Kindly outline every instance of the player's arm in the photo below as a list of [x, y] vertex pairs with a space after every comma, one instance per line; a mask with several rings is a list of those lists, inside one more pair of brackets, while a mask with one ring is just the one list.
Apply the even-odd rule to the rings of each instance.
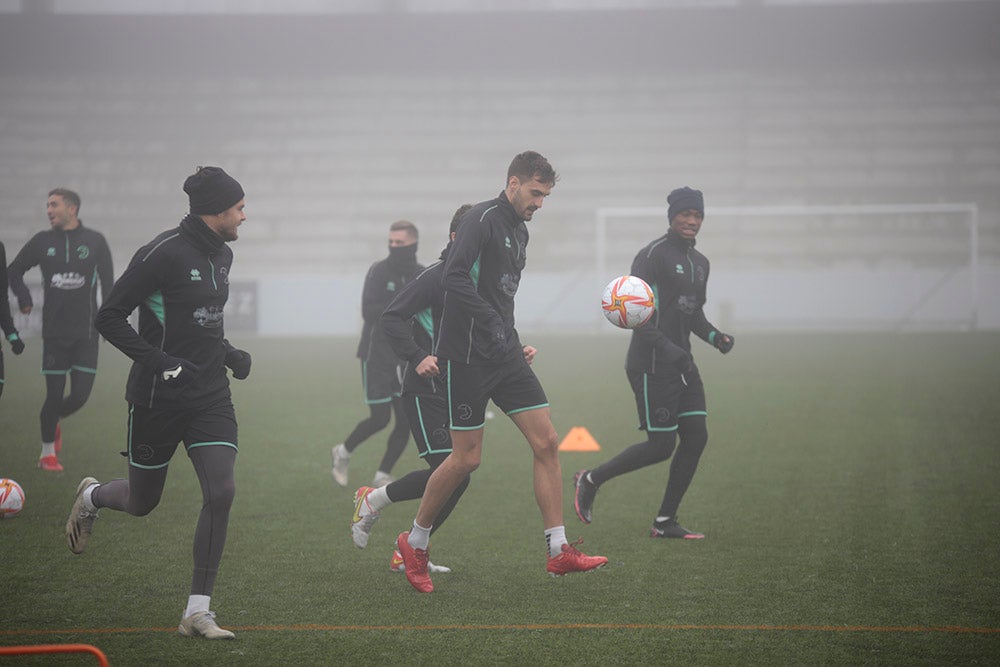
[[491, 232], [488, 223], [471, 220], [463, 223], [446, 260], [442, 285], [447, 295], [449, 306], [455, 305], [481, 326], [491, 333], [493, 340], [503, 346], [504, 329], [502, 319], [493, 307], [481, 297], [472, 278], [473, 269], [478, 261], [482, 251], [490, 239]]
[[10, 307], [8, 295], [8, 286], [7, 269], [5, 249], [2, 243], [0, 243], [0, 328], [2, 328], [4, 335], [11, 344], [12, 350], [15, 354], [19, 354], [24, 350], [24, 345], [14, 324], [10, 311]]
[[362, 294], [362, 315], [364, 322], [372, 324], [376, 323], [381, 315], [386, 305], [385, 298], [385, 282], [384, 277], [379, 269], [381, 264], [377, 263], [372, 265], [367, 274], [364, 282]]
[[699, 290], [697, 297], [699, 306], [690, 319], [690, 327], [692, 332], [724, 354], [728, 353], [733, 347], [734, 339], [732, 335], [720, 332], [708, 319], [704, 312], [703, 307], [707, 300], [707, 289], [708, 267], [706, 262], [706, 281]]
[[114, 280], [113, 261], [110, 249], [103, 235], [100, 238], [101, 251], [98, 259], [96, 268], [101, 290], [101, 299], [102, 303], [107, 299], [110, 293]]
[[35, 235], [22, 248], [8, 267], [8, 276], [10, 287], [17, 299], [20, 311], [25, 314], [30, 313], [33, 307], [33, 301], [29, 290], [23, 280], [24, 273], [34, 266], [38, 264], [36, 248], [39, 235]]
[[653, 348], [672, 366], [683, 372], [690, 365], [691, 355], [685, 350], [671, 341], [667, 336], [657, 325], [660, 315], [661, 302], [671, 297], [659, 291], [658, 287], [667, 283], [658, 279], [655, 260], [640, 253], [633, 262], [630, 273], [642, 279], [652, 286], [657, 286], [656, 310], [651, 318], [643, 325], [633, 330], [636, 336], [644, 343]]
[[156, 370], [162, 370], [165, 364], [169, 364], [166, 353], [156, 348], [141, 337], [128, 321], [128, 317], [137, 307], [162, 308], [162, 303], [156, 304], [153, 296], [159, 293], [164, 267], [163, 255], [158, 252], [149, 253], [148, 246], [139, 250], [126, 270], [114, 284], [95, 318], [95, 326], [104, 338], [134, 361]]
[[[383, 331], [395, 355], [419, 367], [431, 354], [419, 346], [413, 334], [413, 326], [422, 326], [413, 322], [413, 318], [425, 310], [430, 309], [436, 296], [440, 293], [441, 287], [433, 278], [433, 274], [421, 274], [402, 289], [392, 300], [382, 314], [380, 320]], [[434, 332], [429, 332], [432, 337]]]

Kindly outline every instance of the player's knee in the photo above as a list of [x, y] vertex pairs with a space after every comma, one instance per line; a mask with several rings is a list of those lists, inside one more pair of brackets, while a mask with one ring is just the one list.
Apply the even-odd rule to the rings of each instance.
[[651, 455], [654, 461], [658, 463], [666, 460], [670, 458], [674, 451], [676, 443], [676, 437], [674, 431], [654, 431], [649, 433], [648, 440], [651, 446]]
[[218, 509], [231, 507], [235, 497], [235, 481], [231, 479], [227, 480], [214, 482], [210, 484], [204, 498], [205, 503], [210, 505], [214, 508]]
[[698, 415], [681, 419], [679, 429], [680, 438], [684, 447], [698, 448], [703, 449], [706, 445], [708, 440], [708, 436], [706, 420], [704, 416]]

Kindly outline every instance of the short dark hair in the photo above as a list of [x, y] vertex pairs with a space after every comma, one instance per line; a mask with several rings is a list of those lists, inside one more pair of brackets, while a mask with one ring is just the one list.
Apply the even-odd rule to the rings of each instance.
[[78, 213], [81, 205], [81, 199], [77, 193], [68, 189], [59, 187], [51, 190], [48, 194], [48, 196], [58, 195], [66, 202], [76, 207]]
[[515, 156], [508, 169], [507, 177], [508, 183], [512, 176], [517, 176], [520, 181], [529, 181], [534, 178], [545, 184], [554, 184], [558, 180], [558, 176], [548, 160], [540, 154], [534, 151], [525, 151]]
[[416, 226], [412, 222], [405, 220], [400, 220], [393, 222], [390, 226], [390, 231], [405, 231], [416, 240], [420, 237]]
[[471, 209], [473, 205], [466, 203], [461, 206], [456, 210], [450, 223], [449, 234], [456, 232], [462, 217], [465, 213]]

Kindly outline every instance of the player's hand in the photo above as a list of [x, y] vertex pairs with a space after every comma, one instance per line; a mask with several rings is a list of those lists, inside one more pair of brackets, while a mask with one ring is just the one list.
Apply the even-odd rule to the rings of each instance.
[[19, 355], [25, 350], [25, 345], [23, 341], [19, 336], [19, 335], [16, 331], [7, 336], [10, 343], [13, 354]]
[[415, 372], [421, 377], [427, 378], [436, 376], [440, 374], [440, 370], [437, 364], [437, 357], [433, 355], [427, 355], [415, 368]]
[[714, 339], [714, 346], [723, 354], [728, 353], [732, 348], [734, 344], [734, 338], [732, 335], [719, 332], [718, 331]]
[[227, 367], [231, 369], [234, 378], [240, 380], [246, 379], [249, 375], [251, 370], [251, 355], [245, 351], [238, 349], [233, 349], [226, 353], [224, 362]]
[[200, 370], [198, 366], [185, 359], [164, 354], [157, 368], [157, 373], [165, 384], [175, 387], [181, 387], [185, 386], [194, 380]]
[[529, 365], [532, 363], [534, 358], [537, 353], [537, 349], [532, 346], [528, 345], [523, 345], [523, 351], [524, 357], [526, 361]]

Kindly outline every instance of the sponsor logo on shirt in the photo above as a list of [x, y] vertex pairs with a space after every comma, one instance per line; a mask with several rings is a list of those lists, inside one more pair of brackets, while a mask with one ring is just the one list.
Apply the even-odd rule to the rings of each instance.
[[64, 273], [56, 273], [51, 276], [50, 286], [57, 289], [66, 290], [72, 290], [81, 288], [86, 286], [86, 278], [80, 274], [75, 272], [68, 272]]
[[223, 306], [212, 305], [210, 306], [203, 306], [196, 309], [193, 313], [193, 318], [196, 324], [204, 328], [220, 328], [223, 324]]
[[387, 291], [395, 291], [396, 287], [395, 283], [393, 281], [389, 281], [386, 286]]
[[54, 257], [56, 252], [54, 247], [49, 247], [46, 252], [47, 257]]
[[682, 265], [681, 264], [677, 264], [675, 268], [675, 273], [680, 275], [684, 275], [684, 270]]
[[190, 281], [200, 281], [202, 280], [199, 269], [194, 268], [190, 270]]

